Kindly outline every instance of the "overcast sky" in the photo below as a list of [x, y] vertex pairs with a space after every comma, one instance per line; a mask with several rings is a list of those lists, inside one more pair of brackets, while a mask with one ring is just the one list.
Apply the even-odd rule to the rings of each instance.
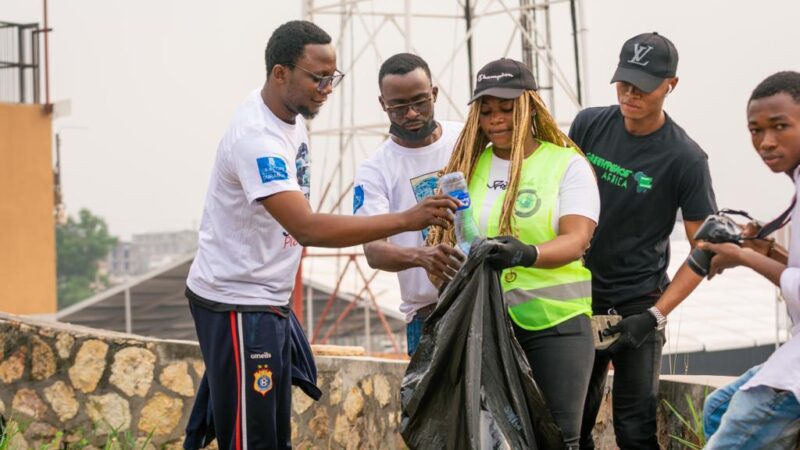
[[[285, 21], [301, 18], [301, 1], [154, 1], [50, 0], [52, 100], [70, 99], [73, 113], [55, 122], [53, 131], [61, 131], [63, 192], [69, 214], [85, 206], [106, 219], [113, 233], [126, 238], [139, 232], [197, 228], [216, 147], [238, 103], [264, 80], [263, 50], [272, 30]], [[587, 35], [589, 105], [606, 105], [615, 102], [613, 87], [609, 83], [622, 42], [638, 33], [657, 30], [675, 42], [680, 54], [678, 89], [667, 99], [666, 110], [708, 153], [719, 206], [748, 210], [765, 220], [783, 211], [792, 194], [789, 177], [772, 175], [751, 148], [745, 120], [746, 99], [762, 78], [778, 70], [800, 70], [796, 47], [800, 40], [800, 2], [793, 0], [765, 0], [752, 4], [720, 0], [584, 0]], [[411, 46], [430, 62], [438, 83], [451, 93], [452, 102], [438, 101], [437, 118], [459, 119], [458, 105], [465, 105], [468, 95], [464, 54], [445, 68], [450, 54], [461, 38], [463, 25], [452, 20], [419, 20], [412, 22]], [[378, 95], [376, 79], [379, 60], [404, 49], [404, 37], [387, 25], [365, 58], [349, 72], [340, 98], [331, 100], [312, 127], [318, 131], [338, 122], [342, 99], [360, 106], [353, 115], [355, 123], [373, 123], [385, 120], [374, 99]], [[511, 29], [496, 19], [486, 21], [475, 41], [476, 69], [488, 61], [504, 55]], [[42, 22], [41, 4], [33, 0], [1, 0], [0, 21]], [[316, 137], [311, 145], [314, 164], [312, 197], [320, 196], [323, 174], [332, 170], [334, 144]], [[413, 1], [413, 10], [454, 12], [456, 0]], [[568, 22], [554, 6], [554, 40], [570, 42]], [[344, 52], [357, 53], [368, 33], [357, 27]], [[334, 36], [338, 35], [339, 17], [318, 15], [317, 21]], [[356, 145], [350, 166], [372, 150], [375, 140]], [[555, 102], [559, 120], [568, 122], [575, 112], [562, 100]], [[363, 11], [385, 11], [386, 1], [360, 2]], [[372, 15], [361, 23], [365, 28], [381, 22]], [[570, 77], [571, 54], [560, 59]], [[519, 58], [518, 46], [512, 44], [508, 56]]]

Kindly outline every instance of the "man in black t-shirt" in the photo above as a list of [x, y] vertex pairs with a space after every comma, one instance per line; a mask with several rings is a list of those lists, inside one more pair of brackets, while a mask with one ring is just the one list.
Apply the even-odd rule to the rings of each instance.
[[615, 370], [612, 392], [614, 429], [620, 449], [657, 449], [656, 422], [658, 383], [666, 317], [701, 281], [684, 263], [671, 284], [666, 272], [669, 260], [669, 238], [680, 208], [686, 233], [690, 240], [704, 219], [716, 210], [706, 153], [662, 110], [665, 97], [676, 88], [678, 53], [671, 41], [656, 33], [647, 33], [632, 38], [624, 44], [612, 83], [616, 83], [619, 105], [583, 110], [574, 120], [569, 135], [585, 153], [596, 172], [601, 198], [601, 212], [597, 229], [586, 256], [586, 264], [593, 274], [593, 314], [620, 314], [624, 319], [610, 330], [621, 335], [607, 350], [596, 352], [593, 372], [584, 412], [581, 441], [581, 449], [594, 448], [591, 434], [602, 398], [609, 362], [613, 362]]

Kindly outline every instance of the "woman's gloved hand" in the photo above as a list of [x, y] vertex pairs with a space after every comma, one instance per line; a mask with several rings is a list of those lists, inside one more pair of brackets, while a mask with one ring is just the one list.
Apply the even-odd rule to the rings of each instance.
[[493, 269], [500, 270], [517, 266], [530, 267], [534, 264], [538, 257], [538, 250], [535, 246], [526, 244], [512, 236], [499, 236], [492, 239], [496, 245], [488, 254], [485, 260]]

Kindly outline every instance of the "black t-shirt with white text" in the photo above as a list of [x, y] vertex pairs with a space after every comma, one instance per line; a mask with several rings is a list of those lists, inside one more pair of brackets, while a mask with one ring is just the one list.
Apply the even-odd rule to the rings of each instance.
[[647, 136], [634, 136], [627, 131], [618, 105], [608, 107], [589, 108], [580, 112], [571, 126], [569, 135], [586, 155], [596, 173], [601, 201], [599, 222], [586, 257], [586, 265], [592, 272], [593, 308], [596, 313], [604, 313], [611, 306], [618, 310], [620, 305], [644, 309], [654, 303], [670, 282], [666, 272], [669, 261], [669, 240], [679, 208], [685, 221], [703, 220], [717, 210], [706, 154], [667, 114], [665, 125]]

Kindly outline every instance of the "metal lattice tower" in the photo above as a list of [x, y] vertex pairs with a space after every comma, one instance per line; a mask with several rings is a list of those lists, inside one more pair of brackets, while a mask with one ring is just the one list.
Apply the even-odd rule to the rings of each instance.
[[[540, 86], [541, 95], [560, 124], [564, 127], [587, 100], [586, 86], [585, 43], [581, 0], [451, 0], [447, 1], [399, 0], [303, 0], [303, 18], [319, 25], [333, 37], [339, 69], [347, 74], [344, 81], [332, 94], [319, 116], [310, 124], [311, 156], [314, 160], [312, 206], [319, 212], [348, 213], [355, 169], [386, 137], [389, 123], [378, 103], [378, 70], [384, 60], [395, 53], [410, 52], [422, 56], [430, 66], [434, 85], [439, 87], [436, 118], [464, 121], [468, 109], [466, 104], [471, 93], [475, 72], [487, 62], [504, 56], [522, 60], [533, 72]], [[307, 322], [313, 321], [312, 301], [306, 297]], [[354, 291], [360, 291], [358, 280], [354, 280]], [[369, 307], [362, 298], [365, 314]], [[295, 298], [295, 306], [303, 300]], [[368, 318], [364, 329], [369, 331]], [[306, 260], [304, 266], [315, 262]]]

